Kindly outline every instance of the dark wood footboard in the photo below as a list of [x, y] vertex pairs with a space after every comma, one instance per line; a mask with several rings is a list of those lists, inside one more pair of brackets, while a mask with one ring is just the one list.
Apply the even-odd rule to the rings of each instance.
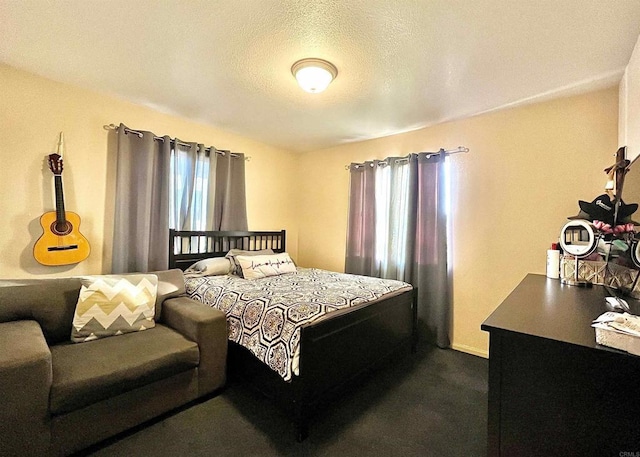
[[234, 374], [250, 382], [253, 387], [277, 402], [292, 418], [296, 426], [296, 437], [299, 442], [306, 437], [309, 423], [316, 409], [321, 405], [393, 356], [415, 350], [417, 310], [416, 306], [417, 290], [413, 289], [388, 298], [378, 300], [361, 307], [352, 308], [329, 318], [307, 325], [301, 329], [301, 338], [299, 374], [287, 383], [275, 372], [267, 367], [247, 350], [240, 346], [232, 344], [229, 361], [230, 367]]

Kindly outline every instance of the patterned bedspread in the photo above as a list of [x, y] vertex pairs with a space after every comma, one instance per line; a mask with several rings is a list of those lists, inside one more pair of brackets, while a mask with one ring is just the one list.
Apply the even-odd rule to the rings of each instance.
[[257, 279], [249, 280], [230, 275], [186, 278], [186, 293], [192, 298], [219, 309], [226, 313], [229, 327], [229, 339], [244, 346], [288, 382], [298, 372], [300, 328], [305, 324], [319, 320], [333, 311], [363, 304], [377, 299], [387, 294], [412, 288], [409, 284], [400, 281], [345, 274], [316, 269], [297, 268], [297, 272]]

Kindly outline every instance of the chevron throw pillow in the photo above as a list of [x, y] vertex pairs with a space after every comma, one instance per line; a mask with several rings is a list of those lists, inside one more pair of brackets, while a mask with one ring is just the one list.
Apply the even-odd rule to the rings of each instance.
[[154, 315], [158, 281], [157, 276], [152, 274], [136, 274], [132, 275], [114, 275], [86, 276], [81, 279], [82, 285], [74, 315], [71, 338], [72, 342], [84, 342], [106, 337], [144, 330], [155, 326]]

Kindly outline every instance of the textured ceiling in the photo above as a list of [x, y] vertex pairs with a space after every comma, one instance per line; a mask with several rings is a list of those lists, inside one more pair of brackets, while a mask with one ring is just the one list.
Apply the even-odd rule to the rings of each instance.
[[[0, 0], [0, 61], [46, 77], [111, 94], [160, 110], [203, 122], [289, 150], [304, 151], [401, 132], [510, 105], [617, 84], [640, 34], [640, 0], [246, 0], [224, 1], [115, 0]], [[309, 94], [298, 88], [289, 67], [303, 57], [319, 57], [335, 63], [340, 74], [323, 94]]]

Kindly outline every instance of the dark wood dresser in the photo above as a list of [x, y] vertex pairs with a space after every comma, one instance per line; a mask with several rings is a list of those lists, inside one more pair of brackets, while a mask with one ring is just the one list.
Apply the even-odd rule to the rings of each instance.
[[[591, 321], [607, 310], [604, 298], [609, 294], [602, 286], [583, 288], [562, 285], [559, 280], [529, 274], [480, 327], [490, 333], [488, 429], [488, 456], [563, 456], [591, 456], [640, 457], [640, 357], [597, 345]], [[640, 314], [638, 302], [630, 302], [633, 314]]]

